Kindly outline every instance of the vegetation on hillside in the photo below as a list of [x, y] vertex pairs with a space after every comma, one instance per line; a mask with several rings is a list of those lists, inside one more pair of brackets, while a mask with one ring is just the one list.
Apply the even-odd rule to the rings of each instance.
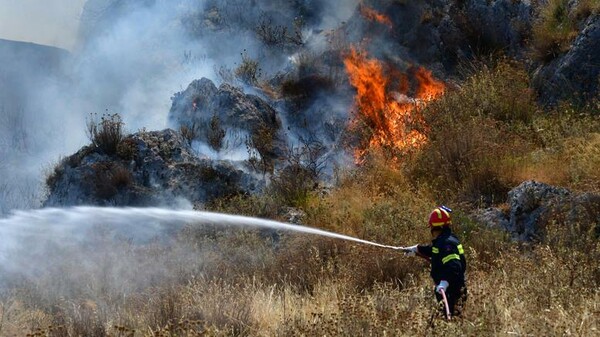
[[[425, 219], [432, 208], [441, 203], [454, 207], [454, 228], [464, 245], [468, 263], [469, 298], [463, 316], [445, 322], [434, 299], [428, 264], [421, 259], [406, 257], [396, 251], [325, 238], [263, 230], [191, 225], [176, 233], [143, 243], [113, 237], [100, 230], [89, 235], [90, 267], [81, 261], [81, 247], [56, 247], [45, 259], [58, 259], [58, 265], [31, 277], [6, 277], [8, 286], [0, 291], [0, 335], [5, 336], [297, 336], [531, 335], [538, 336], [566, 335], [593, 336], [599, 333], [600, 268], [600, 204], [585, 210], [589, 218], [575, 219], [568, 208], [557, 208], [537, 223], [542, 232], [537, 242], [516, 242], [501, 229], [488, 227], [473, 220], [469, 214], [481, 207], [496, 206], [506, 209], [506, 192], [524, 180], [533, 179], [580, 192], [600, 193], [600, 101], [542, 107], [532, 89], [531, 74], [522, 63], [497, 57], [493, 62], [474, 63], [460, 73], [461, 83], [450, 87], [440, 98], [421, 106], [424, 145], [413, 151], [403, 153], [374, 148], [366, 151], [358, 168], [336, 168], [331, 186], [320, 185], [323, 149], [317, 142], [289, 149], [279, 164], [272, 158], [274, 131], [262, 126], [245, 142], [250, 152], [249, 167], [272, 179], [262, 195], [231, 194], [201, 206], [207, 210], [288, 221], [290, 212], [298, 215], [302, 224], [390, 245], [425, 243], [430, 239]], [[327, 92], [347, 81], [339, 65], [308, 53], [298, 55], [298, 76], [288, 75], [278, 85], [267, 83], [259, 62], [243, 52], [239, 66], [232, 70], [221, 68], [217, 71], [222, 80], [262, 88], [273, 98], [285, 100], [287, 107], [302, 112], [323, 92]], [[549, 62], [568, 50], [584, 19], [599, 10], [598, 0], [580, 0], [575, 8], [566, 0], [549, 0], [533, 27], [531, 44], [537, 61]], [[99, 121], [90, 120], [87, 126], [92, 145], [81, 152], [96, 151], [129, 161], [136, 156], [136, 143], [125, 137], [119, 115], [107, 115]], [[132, 183], [132, 173], [119, 162], [97, 162], [86, 179], [99, 199], [108, 199]], [[290, 27], [275, 25], [265, 18], [253, 31], [270, 50], [300, 48], [302, 22], [292, 22]], [[209, 145], [216, 151], [223, 146], [225, 131], [216, 114], [210, 121]], [[190, 144], [198, 131], [194, 125], [179, 131]], [[50, 187], [66, 172], [59, 165], [46, 181]], [[332, 55], [339, 55], [347, 46], [331, 37]], [[106, 245], [112, 254], [94, 255], [94, 245]], [[141, 275], [142, 281], [129, 283], [131, 275]], [[195, 32], [202, 33], [200, 22], [193, 21]], [[374, 134], [367, 129], [357, 137]]]
[[[469, 265], [468, 275], [469, 299], [464, 315], [449, 323], [443, 320], [435, 303], [427, 263], [416, 258], [408, 258], [395, 251], [310, 236], [249, 230], [189, 227], [176, 235], [165, 248], [156, 242], [140, 245], [123, 240], [123, 258], [160, 258], [164, 270], [148, 282], [152, 285], [129, 292], [118, 287], [115, 278], [82, 274], [83, 283], [65, 284], [62, 273], [47, 273], [0, 295], [0, 335], [11, 336], [28, 332], [30, 336], [184, 336], [441, 335], [597, 335], [599, 327], [598, 311], [600, 272], [596, 265], [600, 257], [600, 225], [597, 217], [580, 222], [568, 215], [568, 210], [556, 212], [542, 222], [545, 234], [539, 243], [512, 242], [502, 230], [485, 227], [467, 217], [470, 210], [479, 206], [503, 203], [507, 189], [524, 179], [535, 179], [580, 190], [597, 191], [600, 181], [597, 170], [600, 126], [598, 101], [585, 106], [560, 105], [551, 111], [542, 110], [533, 97], [525, 69], [506, 60], [494, 65], [477, 65], [462, 86], [452, 90], [426, 108], [424, 114], [429, 128], [427, 145], [411, 156], [396, 157], [376, 151], [369, 153], [362, 167], [337, 172], [335, 186], [325, 193], [313, 181], [319, 167], [305, 167], [290, 154], [291, 171], [281, 174], [273, 187], [260, 196], [235, 196], [206, 205], [210, 210], [287, 220], [281, 216], [289, 205], [302, 208], [304, 224], [391, 245], [406, 245], [430, 240], [424, 219], [432, 207], [441, 202], [456, 205], [455, 230], [463, 240]], [[191, 251], [192, 260], [178, 261], [177, 251]], [[57, 285], [71, 290], [66, 295], [53, 292]], [[132, 266], [134, 272], [145, 272], [146, 265]]]
[[541, 7], [539, 22], [533, 28], [533, 38], [532, 43], [534, 55], [537, 59], [545, 62], [549, 62], [570, 49], [571, 44], [581, 29], [580, 25], [592, 14], [596, 15], [600, 13], [600, 2], [596, 0], [583, 0], [574, 2], [567, 0], [549, 0], [547, 5]]

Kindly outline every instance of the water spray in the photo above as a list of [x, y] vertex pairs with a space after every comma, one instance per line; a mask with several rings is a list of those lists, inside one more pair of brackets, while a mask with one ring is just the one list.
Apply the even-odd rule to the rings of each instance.
[[[183, 225], [193, 223], [200, 223], [208, 225], [231, 226], [247, 226], [317, 235], [374, 246], [388, 249], [403, 250], [403, 247], [385, 245], [353, 237], [314, 228], [275, 221], [243, 216], [188, 210], [174, 210], [159, 208], [125, 208], [80, 206], [69, 208], [49, 208], [26, 211], [16, 211], [8, 218], [0, 219], [0, 236], [4, 237], [8, 235], [15, 236], [43, 235], [47, 233], [53, 233], [54, 229], [60, 227], [61, 236], [75, 235], [82, 226], [101, 225], [112, 225], [117, 229], [136, 236], [150, 235], [173, 227], [165, 227], [164, 224], [177, 225]], [[0, 247], [5, 248], [6, 244], [0, 242]]]

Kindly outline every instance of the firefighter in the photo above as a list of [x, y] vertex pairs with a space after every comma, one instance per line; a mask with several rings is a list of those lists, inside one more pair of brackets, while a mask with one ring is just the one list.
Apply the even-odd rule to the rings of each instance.
[[445, 293], [447, 298], [449, 308], [451, 315], [460, 315], [464, 303], [467, 297], [467, 290], [465, 282], [466, 261], [463, 248], [458, 239], [453, 233], [451, 229], [451, 209], [445, 206], [441, 206], [434, 209], [431, 213], [429, 219], [429, 226], [432, 237], [432, 243], [428, 245], [416, 245], [409, 247], [401, 247], [401, 250], [405, 251], [407, 255], [417, 255], [431, 261], [431, 270], [430, 274], [435, 284], [435, 294], [438, 302], [442, 300], [442, 289]]

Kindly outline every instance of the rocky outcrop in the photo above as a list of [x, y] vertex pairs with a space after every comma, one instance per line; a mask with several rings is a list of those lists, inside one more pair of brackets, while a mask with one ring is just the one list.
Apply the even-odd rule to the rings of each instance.
[[472, 45], [471, 47], [486, 47], [492, 49], [499, 48], [508, 50], [511, 55], [520, 56], [524, 53], [524, 44], [530, 33], [533, 19], [533, 9], [530, 1], [497, 0], [489, 1], [483, 1], [471, 0], [464, 3], [464, 14], [466, 22], [461, 23], [468, 26]]
[[537, 240], [543, 237], [545, 226], [552, 225], [563, 225], [576, 223], [581, 224], [600, 224], [600, 195], [588, 193], [580, 194], [574, 193], [566, 189], [552, 186], [543, 183], [527, 180], [509, 192], [507, 201], [508, 209], [492, 208], [478, 211], [474, 216], [479, 222], [495, 227], [502, 228], [508, 231], [513, 238], [526, 241]]
[[[542, 103], [554, 104], [562, 100], [575, 98], [583, 102], [598, 96], [600, 81], [600, 15], [592, 14], [580, 24], [580, 30], [569, 51], [548, 63], [539, 63], [531, 58], [531, 43], [534, 25], [539, 16], [540, 7], [548, 5], [542, 2], [503, 0], [491, 0], [487, 1], [469, 0], [384, 1], [370, 0], [362, 3], [389, 17], [388, 25], [365, 17], [359, 9], [344, 29], [351, 42], [360, 43], [364, 36], [370, 36], [368, 46], [370, 54], [395, 61], [400, 68], [416, 63], [426, 66], [439, 77], [447, 77], [455, 74], [457, 65], [481, 55], [487, 55], [501, 51], [508, 56], [522, 61], [535, 69], [534, 82]], [[577, 7], [577, 1], [570, 1], [569, 8]]]
[[525, 44], [530, 33], [533, 19], [533, 8], [529, 1], [496, 0], [486, 1], [469, 0], [463, 1], [428, 0], [424, 1], [378, 1], [373, 0], [362, 2], [390, 18], [391, 24], [387, 26], [364, 18], [359, 11], [347, 26], [348, 35], [357, 42], [365, 36], [370, 36], [371, 53], [384, 53], [389, 58], [401, 58], [399, 61], [423, 64], [437, 72], [448, 74], [453, 73], [460, 60], [469, 60], [478, 53], [485, 54], [493, 51], [502, 50], [513, 57], [522, 57], [526, 49]]
[[587, 19], [581, 32], [574, 41], [569, 51], [565, 54], [555, 59], [548, 64], [540, 66], [534, 74], [534, 83], [540, 93], [542, 99], [545, 103], [554, 104], [561, 100], [573, 98], [584, 101], [590, 98], [598, 97], [600, 86], [600, 15], [594, 15]]
[[126, 138], [119, 144], [116, 155], [107, 155], [89, 146], [66, 158], [57, 166], [47, 182], [50, 192], [44, 206], [103, 205], [134, 206], [132, 205], [166, 205], [175, 206], [184, 199], [194, 204], [241, 193], [249, 193], [260, 189], [261, 183], [252, 176], [237, 168], [232, 163], [198, 158], [180, 134], [172, 130], [150, 132], [140, 132]]
[[216, 151], [220, 151], [225, 144], [221, 141], [234, 134], [241, 138], [256, 139], [269, 143], [269, 151], [260, 154], [273, 159], [282, 154], [285, 144], [280, 135], [281, 122], [277, 113], [269, 104], [258, 96], [246, 94], [240, 89], [228, 84], [222, 84], [218, 89], [210, 79], [202, 78], [191, 83], [185, 91], [177, 93], [172, 98], [172, 106], [169, 113], [169, 118], [171, 125], [178, 130], [183, 127], [189, 131], [190, 140], [203, 142], [209, 145]]

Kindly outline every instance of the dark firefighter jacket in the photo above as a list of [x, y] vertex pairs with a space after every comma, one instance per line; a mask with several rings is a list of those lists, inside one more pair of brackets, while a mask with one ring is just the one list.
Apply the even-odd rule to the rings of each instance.
[[449, 228], [445, 228], [441, 234], [433, 240], [431, 245], [419, 245], [418, 250], [419, 254], [431, 259], [431, 275], [436, 285], [442, 280], [448, 281], [451, 287], [464, 285], [465, 280], [466, 262], [463, 248], [458, 239]]

